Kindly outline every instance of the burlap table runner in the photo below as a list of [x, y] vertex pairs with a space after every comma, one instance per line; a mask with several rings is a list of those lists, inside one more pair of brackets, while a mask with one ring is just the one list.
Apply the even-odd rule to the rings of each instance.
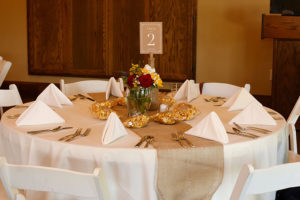
[[[174, 125], [166, 125], [150, 122], [146, 127], [138, 129], [134, 128], [131, 130], [140, 136], [151, 135], [155, 137], [155, 141], [153, 145], [157, 150], [158, 160], [157, 168], [158, 172], [157, 179], [157, 189], [160, 199], [165, 200], [207, 200], [212, 198], [212, 196], [222, 181], [223, 176], [224, 160], [223, 145], [217, 142], [189, 135], [184, 135], [197, 147], [193, 148], [182, 148], [171, 136], [172, 133], [183, 132], [191, 128], [191, 126], [183, 122], [178, 123]], [[127, 111], [125, 107], [117, 106], [113, 108], [118, 114], [123, 122], [127, 116]], [[94, 93], [90, 94], [96, 101], [100, 102], [105, 101], [105, 93]]]

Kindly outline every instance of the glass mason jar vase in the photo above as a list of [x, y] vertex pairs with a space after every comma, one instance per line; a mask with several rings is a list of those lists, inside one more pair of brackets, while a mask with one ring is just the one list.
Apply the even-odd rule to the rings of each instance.
[[139, 115], [144, 114], [148, 111], [151, 105], [151, 87], [145, 88], [141, 87], [137, 87], [139, 88], [130, 88], [128, 93], [126, 101], [127, 101], [128, 115], [130, 117]]

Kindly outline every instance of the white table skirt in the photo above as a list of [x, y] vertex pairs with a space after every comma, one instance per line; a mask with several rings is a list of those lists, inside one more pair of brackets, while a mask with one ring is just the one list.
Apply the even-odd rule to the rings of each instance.
[[[128, 129], [129, 135], [120, 139], [113, 143], [108, 145], [101, 144], [101, 136], [105, 121], [94, 119], [88, 108], [92, 102], [85, 100], [76, 100], [74, 106], [64, 106], [62, 109], [58, 108], [53, 109], [66, 120], [65, 126], [73, 126], [74, 129], [61, 131], [56, 133], [47, 133], [35, 135], [36, 136], [26, 134], [26, 130], [34, 130], [51, 127], [55, 127], [57, 125], [37, 126], [24, 126], [18, 127], [14, 124], [16, 120], [8, 119], [6, 115], [23, 112], [25, 110], [13, 108], [6, 112], [2, 118], [0, 126], [0, 154], [7, 157], [8, 162], [20, 164], [26, 164], [48, 166], [69, 169], [91, 173], [95, 167], [101, 167], [104, 171], [106, 175], [110, 192], [113, 200], [156, 200], [156, 173], [157, 155], [156, 150], [152, 148], [146, 149], [137, 149], [133, 146], [140, 140], [138, 136]], [[286, 162], [287, 158], [288, 140], [288, 136], [285, 128], [286, 120], [277, 120], [277, 126], [267, 128], [273, 131], [271, 134], [263, 135], [258, 139], [253, 140], [248, 138], [233, 135], [229, 135], [230, 142], [224, 146], [224, 174], [223, 181], [213, 197], [214, 200], [225, 200], [229, 198], [237, 177], [241, 168], [246, 163], [252, 163], [256, 169]], [[227, 123], [239, 112], [229, 112], [224, 108], [214, 106], [210, 103], [205, 103], [201, 97], [191, 103], [200, 109], [201, 114], [193, 120], [187, 122], [193, 126], [211, 111], [214, 110], [220, 117], [228, 131], [230, 127]], [[92, 131], [88, 137], [76, 139], [70, 143], [58, 142], [57, 139], [67, 134], [75, 131], [77, 127], [92, 128]], [[273, 199], [274, 193], [250, 197], [247, 199]], [[51, 199], [68, 199], [64, 196], [56, 196]], [[37, 195], [35, 199], [42, 199]]]

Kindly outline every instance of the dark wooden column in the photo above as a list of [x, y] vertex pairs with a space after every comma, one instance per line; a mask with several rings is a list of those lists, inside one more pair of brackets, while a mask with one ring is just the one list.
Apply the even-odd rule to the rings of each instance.
[[[270, 38], [274, 39], [273, 52], [273, 69], [272, 92], [272, 100], [273, 108], [279, 112], [285, 117], [288, 117], [300, 94], [300, 16], [291, 16], [269, 15], [262, 15], [262, 38]], [[299, 123], [299, 119], [296, 128], [300, 129]]]

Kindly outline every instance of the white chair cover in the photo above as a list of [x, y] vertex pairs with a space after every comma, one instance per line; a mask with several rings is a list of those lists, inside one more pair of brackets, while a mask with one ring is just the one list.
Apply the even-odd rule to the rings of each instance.
[[108, 81], [98, 80], [89, 80], [76, 82], [72, 83], [67, 83], [67, 85], [64, 81], [64, 79], [61, 79], [60, 82], [60, 88], [61, 90], [66, 96], [78, 94], [83, 93], [81, 94], [90, 93], [105, 92], [107, 87]]
[[[241, 88], [237, 86], [225, 83], [204, 83], [202, 89], [202, 94], [207, 95], [213, 96], [217, 96], [229, 98], [230, 97], [237, 91]], [[245, 88], [249, 93], [250, 91], [250, 84], [246, 84], [245, 87]]]

